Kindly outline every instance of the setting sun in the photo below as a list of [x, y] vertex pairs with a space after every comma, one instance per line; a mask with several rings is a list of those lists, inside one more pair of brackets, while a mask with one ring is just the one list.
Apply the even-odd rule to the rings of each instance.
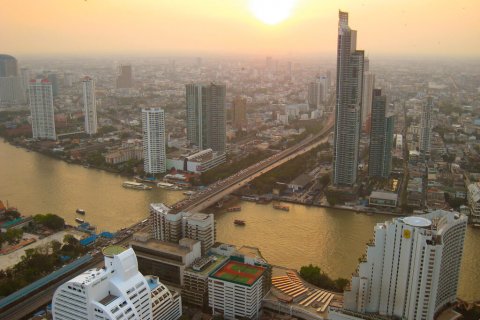
[[296, 0], [250, 0], [250, 9], [257, 18], [266, 24], [273, 25], [283, 21], [289, 17], [293, 8], [295, 4]]

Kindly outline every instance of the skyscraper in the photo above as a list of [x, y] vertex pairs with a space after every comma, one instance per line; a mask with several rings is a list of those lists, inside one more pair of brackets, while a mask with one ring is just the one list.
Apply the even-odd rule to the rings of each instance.
[[89, 77], [85, 77], [82, 81], [83, 91], [83, 97], [85, 124], [85, 133], [92, 135], [97, 133], [97, 113], [96, 108], [95, 87], [95, 83], [93, 79]]
[[393, 130], [394, 120], [393, 116], [386, 117], [386, 108], [387, 100], [385, 95], [382, 95], [380, 89], [374, 89], [373, 94], [373, 99], [371, 117], [370, 148], [369, 146], [369, 177], [379, 177], [388, 178], [391, 168], [391, 150], [393, 142]]
[[186, 84], [187, 134], [187, 138], [190, 143], [196, 145], [202, 150], [210, 148], [214, 151], [225, 153], [226, 149], [226, 125], [225, 106], [226, 84], [219, 84], [212, 83], [208, 84]]
[[328, 80], [326, 76], [321, 76], [316, 79], [308, 84], [308, 91], [307, 98], [310, 109], [316, 109], [325, 104], [327, 98], [328, 88], [329, 88], [328, 84]]
[[89, 270], [77, 276], [58, 287], [54, 295], [52, 303], [53, 320], [92, 319], [114, 320], [121, 319], [168, 320], [175, 320], [180, 318], [182, 314], [181, 297], [177, 292], [170, 290], [154, 276], [143, 276], [138, 270], [138, 264], [136, 256], [132, 248], [127, 249], [119, 246], [111, 246], [103, 249], [105, 268], [97, 268]]
[[166, 144], [165, 119], [164, 110], [159, 108], [150, 108], [148, 109], [142, 109], [143, 142], [144, 154], [144, 171], [149, 174], [166, 173]]
[[18, 67], [17, 60], [13, 56], [2, 54], [0, 54], [0, 104], [7, 104], [11, 105], [18, 104], [23, 104], [26, 102], [25, 89], [24, 83], [22, 79], [18, 74]]
[[48, 79], [38, 79], [34, 80], [31, 80], [29, 86], [29, 95], [32, 123], [32, 131], [34, 139], [45, 139], [56, 140], [53, 99], [52, 86]]
[[363, 83], [362, 106], [361, 118], [362, 120], [362, 127], [364, 128], [366, 127], [366, 123], [368, 120], [370, 114], [371, 116], [372, 108], [372, 96], [375, 85], [375, 76], [369, 69], [369, 62], [368, 58], [365, 58], [364, 66]]
[[233, 101], [233, 127], [240, 130], [246, 127], [247, 123], [246, 110], [246, 100], [244, 97], [236, 96]]
[[433, 97], [427, 97], [427, 101], [423, 104], [421, 116], [421, 122], [419, 139], [419, 148], [420, 154], [423, 159], [427, 158], [430, 154], [431, 144], [432, 118], [431, 120], [433, 108]]
[[18, 66], [16, 58], [12, 56], [4, 54], [0, 54], [0, 77], [14, 77], [18, 76]]
[[56, 97], [58, 95], [59, 91], [59, 84], [58, 77], [56, 73], [49, 73], [47, 76], [48, 79], [52, 86], [52, 92], [54, 97]]
[[361, 113], [363, 75], [364, 52], [356, 49], [356, 30], [351, 30], [348, 24], [348, 13], [339, 11], [337, 58], [336, 104], [335, 116], [333, 168], [333, 182], [335, 186], [352, 186], [356, 183], [357, 175]]
[[396, 218], [391, 222], [379, 223], [374, 227], [374, 239], [368, 243], [366, 256], [362, 257], [357, 270], [353, 275], [350, 288], [344, 292], [344, 310], [331, 310], [328, 318], [334, 320], [355, 319], [366, 319], [362, 316], [366, 313], [401, 319], [419, 320], [424, 319], [433, 319], [438, 312], [456, 300], [464, 240], [467, 224], [467, 216], [454, 212], [438, 210], [425, 215]]
[[116, 81], [116, 88], [120, 89], [123, 88], [131, 88], [133, 87], [133, 83], [132, 66], [130, 65], [121, 65], [119, 68], [119, 74]]

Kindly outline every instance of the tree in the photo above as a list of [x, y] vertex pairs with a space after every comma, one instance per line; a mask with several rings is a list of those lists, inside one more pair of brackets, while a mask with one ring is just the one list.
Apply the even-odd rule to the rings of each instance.
[[326, 175], [321, 176], [320, 180], [319, 178], [320, 183], [324, 186], [328, 185], [330, 182], [331, 181], [330, 176], [329, 174], [324, 174]]
[[64, 228], [65, 224], [65, 223], [64, 219], [54, 214], [49, 213], [44, 215], [40, 214], [34, 216], [34, 221], [38, 224], [40, 224], [50, 229], [55, 230], [60, 230]]
[[335, 206], [338, 202], [338, 201], [337, 197], [333, 194], [331, 193], [327, 193], [326, 198], [327, 196], [327, 200], [330, 205], [331, 206]]

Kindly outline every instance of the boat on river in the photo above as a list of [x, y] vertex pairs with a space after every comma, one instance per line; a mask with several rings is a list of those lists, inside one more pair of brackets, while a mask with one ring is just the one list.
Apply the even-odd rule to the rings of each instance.
[[148, 186], [147, 186], [144, 184], [136, 182], [130, 181], [126, 181], [121, 185], [125, 188], [127, 188], [139, 190], [150, 190], [153, 188]]
[[76, 222], [81, 224], [86, 222], [84, 220], [79, 218], [75, 218], [75, 220]]
[[290, 209], [289, 207], [284, 205], [278, 204], [274, 204], [273, 207], [275, 209], [285, 211], [289, 211]]
[[243, 226], [246, 224], [244, 220], [234, 220], [234, 224], [236, 225]]
[[85, 215], [86, 213], [86, 211], [82, 209], [78, 209], [80, 208], [76, 209], [76, 213], [78, 214]]

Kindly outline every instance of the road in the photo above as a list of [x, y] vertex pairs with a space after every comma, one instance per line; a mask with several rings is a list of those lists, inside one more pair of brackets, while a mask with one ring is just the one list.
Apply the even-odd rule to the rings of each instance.
[[333, 127], [333, 114], [327, 121], [321, 132], [304, 140], [298, 144], [288, 149], [282, 151], [260, 162], [240, 171], [234, 175], [210, 185], [206, 190], [202, 190], [191, 197], [181, 201], [172, 206], [172, 212], [178, 212], [182, 211], [197, 212], [201, 211], [217, 202], [227, 195], [241, 188], [254, 179], [269, 171], [274, 169], [294, 158], [307, 152], [317, 147], [321, 144], [326, 142], [329, 134]]

